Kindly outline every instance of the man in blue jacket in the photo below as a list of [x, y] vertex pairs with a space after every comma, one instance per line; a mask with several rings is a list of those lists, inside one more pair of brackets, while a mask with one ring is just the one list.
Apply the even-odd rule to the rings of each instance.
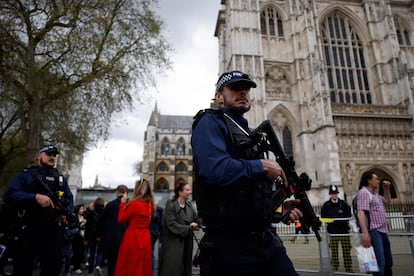
[[[248, 75], [239, 71], [222, 73], [216, 85], [216, 100], [220, 107], [220, 110], [211, 110], [199, 113], [196, 117], [193, 126], [192, 143], [195, 178], [195, 197], [199, 214], [205, 226], [205, 234], [201, 242], [200, 263], [201, 275], [225, 276], [230, 275], [246, 276], [265, 275], [297, 275], [292, 264], [280, 239], [271, 228], [272, 217], [274, 213], [272, 207], [271, 192], [272, 182], [276, 179], [283, 179], [286, 184], [285, 174], [279, 164], [273, 160], [266, 159], [263, 154], [251, 140], [249, 136], [250, 132], [247, 121], [242, 115], [250, 109], [250, 89], [256, 87], [256, 83], [250, 79]], [[303, 215], [298, 209], [286, 208], [288, 217], [293, 222]]]
[[3, 196], [3, 200], [6, 205], [19, 207], [22, 220], [25, 224], [22, 228], [17, 245], [17, 253], [14, 257], [14, 275], [31, 275], [36, 257], [40, 264], [40, 275], [54, 276], [58, 276], [62, 265], [64, 239], [61, 225], [62, 223], [62, 211], [58, 209], [51, 196], [43, 184], [45, 184], [57, 200], [73, 214], [73, 197], [65, 177], [55, 168], [56, 162], [56, 157], [59, 152], [55, 146], [51, 145], [47, 145], [40, 148], [36, 156], [37, 165], [23, 170], [12, 180]]

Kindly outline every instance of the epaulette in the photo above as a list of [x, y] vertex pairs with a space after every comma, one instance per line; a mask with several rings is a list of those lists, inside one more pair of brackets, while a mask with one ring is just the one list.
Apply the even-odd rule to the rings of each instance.
[[218, 114], [220, 115], [224, 113], [221, 110], [217, 109], [207, 108], [209, 109], [203, 109], [198, 112], [193, 118], [194, 120], [192, 126], [192, 130], [194, 130], [196, 126], [202, 117], [207, 114]]

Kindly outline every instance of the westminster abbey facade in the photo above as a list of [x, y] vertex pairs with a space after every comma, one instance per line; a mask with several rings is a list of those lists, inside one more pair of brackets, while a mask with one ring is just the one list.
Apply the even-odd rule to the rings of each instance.
[[[270, 120], [287, 154], [293, 157], [297, 173], [307, 172], [313, 180], [310, 196], [312, 202], [321, 203], [328, 198], [328, 188], [332, 183], [340, 186], [342, 194], [351, 199], [358, 190], [360, 175], [367, 170], [374, 170], [380, 177], [392, 180], [392, 196], [401, 201], [413, 200], [414, 191], [414, 0], [326, 0], [322, 1], [299, 0], [264, 1], [260, 0], [215, 0], [222, 3], [215, 28], [215, 35], [218, 39], [219, 55], [219, 73], [236, 69], [247, 73], [259, 86], [251, 90], [252, 108], [246, 115], [252, 128], [266, 119]], [[192, 166], [189, 140], [191, 136], [191, 122], [186, 122], [188, 129], [167, 130], [172, 134], [160, 134], [156, 128], [147, 130], [142, 171], [144, 177], [149, 175], [152, 169], [154, 189], [173, 189], [173, 182], [180, 178], [192, 183], [191, 171]], [[174, 157], [162, 158], [170, 149], [174, 148]]]
[[191, 140], [191, 128], [193, 116], [162, 115], [156, 105], [150, 117], [144, 137], [144, 145], [143, 160], [140, 166], [141, 176], [152, 184], [157, 197], [164, 193], [168, 194], [173, 191], [176, 183], [182, 181], [192, 184], [192, 154], [190, 142]]

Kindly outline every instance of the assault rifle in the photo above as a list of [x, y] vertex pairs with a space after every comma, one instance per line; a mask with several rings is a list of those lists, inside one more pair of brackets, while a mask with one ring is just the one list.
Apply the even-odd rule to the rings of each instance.
[[319, 243], [322, 239], [318, 231], [319, 231], [321, 224], [320, 220], [316, 215], [306, 193], [306, 191], [310, 190], [312, 181], [306, 173], [302, 173], [299, 177], [297, 174], [294, 167], [294, 163], [293, 159], [288, 159], [285, 154], [278, 138], [275, 133], [269, 120], [266, 120], [257, 127], [250, 135], [252, 142], [257, 144], [264, 152], [272, 152], [275, 156], [276, 162], [282, 167], [287, 179], [288, 184], [287, 188], [284, 183], [276, 181], [274, 183], [276, 186], [272, 194], [273, 209], [277, 209], [284, 201], [286, 199], [294, 195], [295, 199], [300, 199], [300, 204], [299, 208], [303, 214], [303, 223], [307, 228], [311, 227]]
[[28, 170], [36, 180], [40, 183], [42, 187], [45, 191], [47, 196], [53, 201], [54, 207], [61, 215], [65, 216], [68, 224], [68, 228], [64, 234], [65, 238], [70, 239], [74, 236], [80, 232], [80, 228], [79, 221], [75, 214], [70, 211], [63, 203], [61, 199], [52, 192], [48, 186], [43, 180], [41, 176], [34, 166], [28, 169]]

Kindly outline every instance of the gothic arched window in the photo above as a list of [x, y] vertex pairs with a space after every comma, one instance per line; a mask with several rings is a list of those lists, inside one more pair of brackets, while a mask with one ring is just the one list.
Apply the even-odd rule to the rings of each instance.
[[178, 172], [183, 172], [187, 171], [187, 166], [182, 162], [180, 162], [177, 166], [176, 164], [175, 170]]
[[336, 94], [335, 93], [331, 91], [330, 96], [331, 103], [332, 102], [336, 102]]
[[161, 162], [157, 167], [157, 171], [165, 172], [168, 171], [168, 166], [165, 162]]
[[285, 127], [283, 130], [283, 148], [287, 157], [293, 157], [293, 148], [292, 137], [291, 132], [287, 126], [285, 126]]
[[168, 139], [168, 138], [165, 137], [162, 141], [161, 144], [161, 154], [164, 155], [168, 155], [170, 152], [171, 146], [170, 148], [170, 143]]
[[283, 23], [280, 15], [275, 8], [271, 7], [266, 7], [268, 8], [263, 9], [260, 19], [261, 27], [261, 33], [264, 35], [282, 37], [284, 36], [283, 29]]
[[185, 155], [185, 140], [181, 137], [180, 137], [177, 142], [176, 147], [176, 154], [179, 155]]
[[397, 36], [399, 44], [403, 46], [409, 46], [411, 45], [409, 36], [409, 32], [405, 30], [403, 31], [397, 30]]
[[339, 101], [340, 103], [344, 103], [344, 99], [343, 92], [339, 92]]
[[169, 189], [169, 185], [167, 181], [163, 178], [159, 179], [154, 185], [154, 190], [156, 191], [167, 190]]
[[407, 30], [404, 26], [404, 24], [400, 23], [400, 21], [403, 22], [398, 17], [394, 17], [394, 21], [397, 35], [398, 43], [403, 46], [410, 46], [411, 44], [409, 34], [409, 30]]
[[[331, 95], [330, 99], [333, 102], [356, 104], [361, 104], [366, 103], [371, 104], [371, 93], [368, 78], [363, 46], [358, 34], [354, 31], [350, 22], [347, 18], [337, 13], [334, 13], [327, 17], [321, 25], [322, 40], [328, 83]], [[358, 94], [362, 97], [352, 96]]]

